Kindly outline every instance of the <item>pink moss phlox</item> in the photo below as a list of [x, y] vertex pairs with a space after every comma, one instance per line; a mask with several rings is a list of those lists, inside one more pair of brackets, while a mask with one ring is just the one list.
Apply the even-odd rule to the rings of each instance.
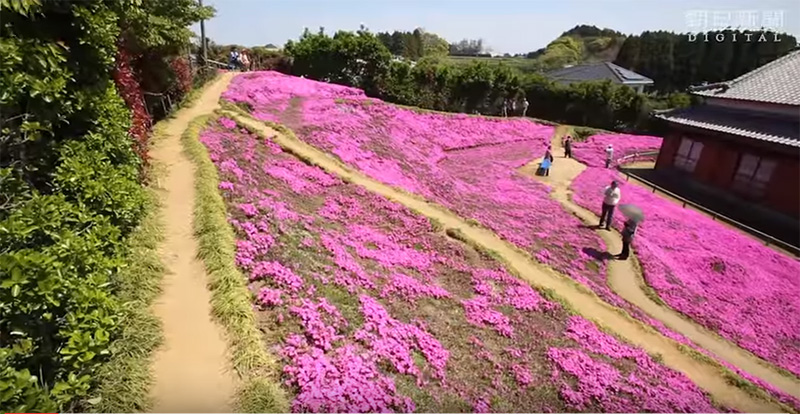
[[267, 307], [271, 307], [278, 306], [283, 304], [283, 300], [281, 298], [282, 291], [278, 289], [273, 289], [264, 287], [260, 290], [257, 297], [257, 301], [262, 305]]
[[299, 388], [291, 409], [296, 412], [357, 412], [361, 413], [378, 412], [414, 412], [415, 406], [410, 398], [399, 396], [393, 380], [380, 372], [373, 359], [359, 352], [354, 345], [346, 345], [326, 353], [321, 349], [308, 344], [303, 336], [292, 334], [287, 339], [281, 354], [290, 362], [283, 370], [287, 378], [287, 384]]
[[507, 337], [512, 337], [514, 333], [514, 329], [508, 317], [500, 312], [493, 309], [489, 298], [481, 295], [477, 295], [470, 299], [461, 301], [465, 311], [465, 316], [470, 323], [479, 326], [490, 326], [500, 334]]
[[423, 355], [433, 369], [433, 375], [440, 380], [445, 380], [445, 369], [450, 353], [430, 334], [417, 326], [406, 324], [392, 318], [381, 304], [371, 297], [364, 295], [360, 295], [361, 310], [364, 317], [364, 326], [353, 336], [367, 345], [378, 357], [388, 360], [397, 371], [403, 374], [408, 374], [420, 378], [420, 372], [412, 356], [412, 351], [417, 350]]
[[275, 261], [263, 261], [255, 263], [250, 273], [250, 281], [263, 280], [269, 281], [284, 289], [294, 292], [298, 292], [304, 287], [303, 279], [290, 269]]

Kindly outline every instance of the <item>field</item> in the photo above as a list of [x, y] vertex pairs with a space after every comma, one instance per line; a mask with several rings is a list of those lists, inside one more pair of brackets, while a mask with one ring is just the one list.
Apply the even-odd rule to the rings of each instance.
[[[261, 312], [267, 339], [284, 356], [297, 410], [377, 409], [341, 399], [350, 392], [335, 391], [335, 403], [319, 395], [307, 395], [323, 385], [304, 387], [302, 379], [323, 381], [318, 374], [304, 374], [300, 367], [321, 361], [324, 370], [363, 369], [382, 386], [372, 391], [382, 396], [386, 409], [407, 410], [412, 400], [419, 410], [513, 410], [521, 404], [555, 410], [692, 410], [699, 408], [680, 408], [669, 392], [634, 397], [615, 380], [609, 382], [596, 362], [613, 367], [610, 378], [638, 378], [641, 374], [618, 376], [646, 365], [658, 372], [650, 381], [663, 385], [667, 379], [688, 386], [685, 378], [656, 363], [641, 351], [622, 344], [505, 273], [493, 259], [447, 239], [436, 226], [383, 199], [350, 186], [290, 157], [273, 144], [260, 145], [257, 139], [225, 119], [203, 136], [226, 180], [221, 185], [240, 236], [240, 265], [251, 273], [256, 294], [266, 303]], [[517, 173], [517, 169], [543, 154], [554, 129], [522, 119], [507, 120], [404, 109], [365, 97], [359, 90], [270, 73], [258, 73], [236, 77], [223, 98], [247, 109], [256, 118], [289, 126], [300, 139], [331, 154], [370, 177], [437, 203], [491, 230], [545, 264], [566, 275], [667, 336], [692, 346], [690, 342], [619, 297], [607, 284], [604, 240], [549, 196], [550, 187]], [[628, 186], [623, 189], [627, 201], [642, 203], [649, 215], [634, 245], [647, 281], [669, 306], [776, 365], [794, 373], [798, 342], [790, 324], [796, 322], [797, 263], [764, 249], [703, 217], [686, 222], [686, 211], [671, 210], [667, 203]], [[595, 210], [600, 189], [613, 177], [609, 171], [596, 167], [606, 143], [614, 142], [618, 156], [634, 149], [656, 147], [659, 139], [614, 135], [575, 144], [575, 155], [590, 166], [573, 184], [575, 202]], [[576, 325], [626, 350], [619, 359], [599, 351], [599, 340], [582, 344]], [[514, 365], [523, 366], [541, 389], [535, 400], [517, 388], [524, 383]], [[776, 287], [775, 299], [766, 298], [749, 286], [767, 279]], [[578, 349], [590, 358], [569, 356], [570, 364], [560, 362], [564, 355], [554, 349]], [[523, 289], [537, 305], [519, 307], [517, 289]], [[724, 304], [725, 295], [750, 305], [737, 310]], [[343, 367], [344, 355], [370, 367]], [[763, 322], [772, 316], [787, 322], [778, 329]], [[764, 256], [785, 270], [763, 267]], [[687, 252], [702, 251], [695, 263], [686, 259]], [[265, 276], [286, 286], [262, 286]], [[725, 281], [734, 279], [740, 288], [725, 290]], [[526, 342], [531, 329], [538, 333], [537, 342]], [[709, 243], [711, 236], [736, 243]], [[771, 389], [785, 401], [796, 403], [791, 397]], [[486, 365], [470, 365], [477, 355]], [[691, 390], [692, 400], [705, 399]], [[770, 385], [750, 378], [768, 390]]]
[[[665, 200], [640, 187], [621, 184], [625, 201], [639, 205], [647, 212], [648, 218], [641, 227], [635, 245], [647, 282], [669, 306], [763, 358], [795, 374], [800, 375], [800, 267], [798, 261], [785, 256], [735, 231], [729, 229], [701, 214]], [[596, 208], [601, 203], [598, 183], [606, 183], [615, 178], [624, 183], [615, 172], [601, 168], [604, 158], [603, 150], [607, 144], [624, 145], [632, 141], [627, 136], [601, 135], [575, 145], [575, 156], [590, 167], [573, 183], [574, 201], [588, 208]], [[656, 143], [638, 139], [639, 149], [652, 148]], [[616, 225], [621, 226], [621, 217], [616, 217]]]
[[220, 174], [220, 190], [227, 202], [230, 223], [237, 229], [237, 263], [248, 276], [265, 342], [284, 361], [283, 376], [294, 397], [292, 407], [296, 412], [371, 411], [481, 412], [526, 410], [542, 412], [587, 411], [687, 411], [714, 412], [720, 409], [683, 375], [662, 366], [642, 350], [626, 345], [507, 273], [495, 260], [445, 236], [442, 229], [398, 205], [301, 162], [270, 141], [258, 137], [226, 118], [221, 118], [200, 136]]

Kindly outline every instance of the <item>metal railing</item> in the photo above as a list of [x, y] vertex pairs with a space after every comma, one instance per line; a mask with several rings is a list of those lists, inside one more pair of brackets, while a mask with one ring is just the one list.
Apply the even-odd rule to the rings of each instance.
[[[776, 238], [703, 206], [696, 203], [665, 189], [650, 181], [634, 174], [633, 178], [651, 189], [652, 194], [658, 191], [675, 199], [680, 202], [683, 208], [690, 206], [710, 216], [715, 221], [721, 221], [726, 223], [751, 234], [762, 240], [765, 246], [773, 245], [793, 254], [797, 257], [800, 257], [800, 248], [791, 244]], [[624, 156], [617, 160], [616, 166], [618, 169], [624, 165], [643, 159], [648, 159], [654, 155], [658, 155], [658, 151], [645, 151], [641, 152], [635, 152]], [[621, 171], [625, 176], [628, 182], [632, 176], [629, 172]]]

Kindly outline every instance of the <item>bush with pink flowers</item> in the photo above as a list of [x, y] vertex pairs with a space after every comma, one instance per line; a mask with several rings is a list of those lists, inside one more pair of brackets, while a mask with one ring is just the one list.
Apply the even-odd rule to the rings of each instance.
[[[773, 250], [737, 231], [723, 225], [700, 213], [664, 199], [637, 185], [622, 183], [622, 202], [637, 204], [644, 210], [647, 217], [640, 227], [634, 243], [637, 256], [642, 265], [646, 281], [670, 307], [679, 311], [706, 327], [770, 362], [800, 376], [800, 262]], [[601, 188], [612, 180], [620, 178], [616, 171], [589, 167], [572, 184], [574, 202], [592, 209], [601, 203]], [[592, 137], [586, 144], [576, 143], [575, 155], [590, 166], [599, 165], [604, 156], [598, 148], [610, 142], [621, 148], [645, 148], [649, 145], [658, 148], [658, 142], [648, 137], [638, 137], [609, 135]], [[621, 226], [622, 217], [618, 215], [615, 221]]]
[[249, 279], [255, 308], [268, 345], [283, 359], [283, 382], [293, 397], [292, 410], [320, 412], [453, 411], [684, 411], [712, 412], [720, 409], [684, 376], [661, 365], [645, 353], [603, 333], [582, 317], [569, 316], [561, 306], [507, 273], [497, 262], [441, 234], [428, 220], [399, 205], [306, 164], [223, 118], [206, 129], [200, 136], [220, 174], [220, 190], [228, 208], [229, 220], [237, 235], [237, 262]]

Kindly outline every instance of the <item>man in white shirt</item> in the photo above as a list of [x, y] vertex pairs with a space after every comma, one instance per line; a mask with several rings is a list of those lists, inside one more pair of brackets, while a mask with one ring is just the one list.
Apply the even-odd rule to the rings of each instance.
[[604, 196], [601, 213], [599, 227], [601, 228], [605, 226], [606, 230], [610, 230], [614, 210], [621, 197], [621, 193], [617, 181], [612, 181], [611, 184], [604, 189]]
[[613, 158], [613, 153], [614, 151], [612, 145], [609, 144], [606, 149], [606, 159], [605, 166], [607, 169], [611, 165]]
[[522, 116], [524, 117], [526, 116], [529, 105], [529, 103], [525, 97], [522, 104], [523, 111]]

